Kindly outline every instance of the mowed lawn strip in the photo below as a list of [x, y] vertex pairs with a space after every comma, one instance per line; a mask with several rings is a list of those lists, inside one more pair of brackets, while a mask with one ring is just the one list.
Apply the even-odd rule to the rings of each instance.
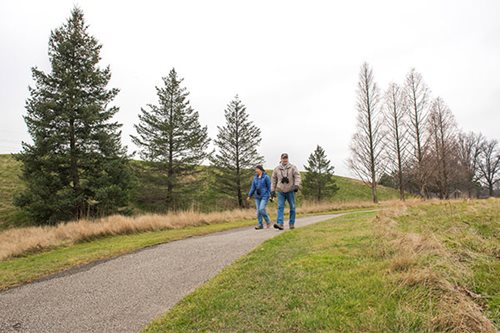
[[[422, 204], [407, 208], [398, 206], [393, 213], [356, 213], [289, 232], [266, 242], [251, 253], [225, 269], [216, 277], [187, 297], [163, 316], [148, 325], [143, 332], [401, 332], [497, 332], [492, 323], [497, 321], [495, 307], [499, 292], [499, 281], [491, 278], [500, 274], [499, 268], [491, 251], [491, 246], [498, 245], [498, 235], [490, 234], [491, 230], [498, 230], [498, 200], [486, 202]], [[456, 268], [458, 259], [444, 240], [452, 241], [460, 234], [465, 241], [455, 242], [455, 250], [474, 256], [470, 251], [470, 238], [474, 238], [480, 228], [492, 243], [475, 248], [475, 254], [493, 258], [476, 261], [471, 258], [465, 267]], [[455, 226], [464, 222], [463, 215], [479, 222], [476, 228], [466, 229]], [[464, 215], [448, 214], [447, 205], [465, 205]], [[447, 221], [448, 227], [436, 227], [432, 221], [440, 222]], [[427, 217], [429, 223], [421, 223], [421, 217]], [[474, 291], [484, 293], [474, 297]]]

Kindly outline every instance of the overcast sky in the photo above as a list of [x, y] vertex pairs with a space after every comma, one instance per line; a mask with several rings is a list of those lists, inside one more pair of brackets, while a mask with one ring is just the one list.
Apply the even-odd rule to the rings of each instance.
[[349, 143], [355, 127], [355, 90], [360, 65], [366, 60], [373, 66], [376, 82], [384, 89], [390, 81], [401, 82], [412, 66], [422, 73], [434, 96], [441, 96], [455, 113], [459, 126], [465, 130], [481, 131], [490, 138], [500, 139], [500, 1], [288, 1], [103, 1], [95, 0], [66, 1], [0, 1], [0, 153], [19, 152], [21, 140], [30, 140], [22, 117], [31, 79], [30, 67], [35, 66], [48, 71], [47, 45], [50, 31], [65, 22], [75, 4], [83, 9], [92, 34], [103, 44], [102, 65], [111, 65], [112, 75], [111, 86], [122, 90], [114, 102], [121, 108], [116, 119], [123, 124], [123, 140], [132, 152], [135, 148], [129, 138], [141, 107], [148, 103], [156, 103], [155, 87], [173, 66], [185, 80], [193, 107], [199, 112], [202, 124], [207, 125], [211, 137], [216, 137], [217, 125], [224, 123], [223, 110], [234, 95], [238, 94], [247, 107], [252, 119], [262, 130], [261, 150], [269, 168], [278, 161], [281, 152], [288, 152], [292, 162], [302, 168], [310, 152], [319, 144], [324, 147], [339, 175], [351, 175], [346, 165]]

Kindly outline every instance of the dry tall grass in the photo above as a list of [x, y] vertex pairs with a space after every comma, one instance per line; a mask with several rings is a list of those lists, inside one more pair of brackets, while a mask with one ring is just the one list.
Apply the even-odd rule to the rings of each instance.
[[[90, 220], [84, 219], [55, 226], [46, 226], [10, 229], [0, 233], [0, 260], [22, 255], [28, 253], [40, 251], [84, 241], [88, 241], [102, 237], [179, 228], [184, 227], [253, 219], [255, 215], [254, 209], [246, 209], [207, 213], [203, 213], [192, 211], [187, 211], [168, 214], [147, 214], [130, 217], [115, 215], [97, 220]], [[354, 201], [352, 202], [322, 203], [305, 203], [298, 209], [298, 213], [313, 213], [369, 207], [374, 206], [370, 202]]]
[[491, 321], [484, 315], [480, 306], [471, 298], [471, 292], [462, 286], [462, 282], [470, 277], [472, 273], [461, 261], [443, 246], [436, 236], [431, 233], [417, 234], [398, 230], [398, 222], [394, 220], [395, 216], [404, 214], [408, 206], [400, 205], [396, 208], [380, 212], [375, 220], [378, 240], [377, 247], [378, 254], [391, 260], [388, 274], [393, 280], [397, 288], [406, 287], [412, 288], [422, 286], [426, 293], [425, 298], [432, 302], [436, 302], [437, 314], [427, 323], [429, 331], [465, 333], [470, 332], [497, 332]]

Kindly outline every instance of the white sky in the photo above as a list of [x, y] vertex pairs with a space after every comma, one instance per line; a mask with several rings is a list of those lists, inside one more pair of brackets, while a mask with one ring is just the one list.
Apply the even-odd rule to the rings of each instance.
[[48, 71], [47, 45], [50, 31], [64, 23], [75, 3], [83, 9], [92, 34], [103, 44], [102, 64], [111, 66], [113, 76], [110, 86], [122, 89], [115, 101], [121, 107], [116, 119], [123, 124], [123, 140], [132, 152], [135, 148], [129, 138], [141, 107], [148, 103], [156, 103], [155, 87], [173, 66], [185, 80], [193, 107], [199, 111], [202, 124], [208, 125], [210, 137], [215, 138], [217, 131], [216, 126], [224, 123], [223, 110], [233, 96], [239, 94], [255, 123], [263, 130], [261, 150], [269, 168], [277, 162], [282, 151], [289, 152], [291, 161], [301, 167], [317, 143], [324, 147], [340, 175], [351, 175], [345, 164], [355, 123], [355, 91], [359, 68], [363, 61], [368, 61], [374, 69], [375, 78], [383, 89], [391, 81], [401, 82], [412, 66], [422, 73], [434, 95], [443, 97], [454, 113], [460, 126], [466, 130], [482, 131], [487, 137], [500, 139], [500, 1], [252, 1], [102, 1], [96, 0], [64, 1], [46, 1], [0, 0], [0, 153], [18, 152], [21, 140], [30, 140], [22, 117], [31, 77], [30, 69], [33, 65]]

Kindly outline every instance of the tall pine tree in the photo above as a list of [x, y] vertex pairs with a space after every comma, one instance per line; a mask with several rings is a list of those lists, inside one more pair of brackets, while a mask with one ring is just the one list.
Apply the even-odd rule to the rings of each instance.
[[101, 44], [88, 32], [83, 13], [79, 8], [74, 8], [68, 21], [50, 34], [48, 53], [52, 72], [46, 73], [36, 68], [32, 69], [35, 86], [30, 88], [30, 95], [26, 103], [27, 114], [25, 119], [33, 144], [23, 143], [23, 150], [18, 157], [23, 163], [23, 178], [27, 184], [26, 189], [16, 200], [16, 204], [24, 209], [39, 223], [51, 223], [88, 216], [98, 216], [114, 212], [127, 203], [129, 180], [126, 153], [120, 142], [119, 124], [111, 120], [119, 108], [109, 106], [119, 90], [106, 88], [111, 76], [109, 67], [99, 68]]
[[314, 151], [309, 157], [307, 165], [304, 166], [307, 172], [304, 177], [303, 184], [303, 192], [305, 197], [316, 201], [320, 201], [331, 198], [338, 190], [335, 180], [333, 177], [334, 171], [334, 167], [330, 165], [330, 163], [323, 148], [318, 145]]
[[224, 126], [218, 126], [218, 134], [215, 143], [218, 152], [211, 159], [216, 171], [215, 184], [218, 186], [220, 191], [230, 197], [235, 198], [239, 207], [244, 207], [244, 197], [243, 192], [250, 184], [254, 166], [263, 162], [263, 157], [259, 155], [257, 149], [261, 141], [261, 130], [250, 121], [246, 108], [237, 95], [234, 99], [230, 102], [224, 112], [226, 121]]
[[176, 72], [173, 68], [167, 77], [163, 78], [164, 87], [156, 87], [158, 99], [158, 105], [148, 104], [148, 110], [142, 108], [139, 117], [140, 123], [135, 126], [138, 136], [132, 136], [133, 142], [140, 147], [140, 154], [143, 159], [149, 162], [165, 175], [166, 183], [165, 205], [167, 210], [182, 208], [184, 195], [189, 193], [193, 188], [196, 179], [192, 176], [200, 170], [199, 165], [210, 155], [206, 152], [210, 141], [207, 132], [207, 127], [201, 127], [199, 120], [199, 115], [190, 105], [188, 98], [189, 93], [186, 88], [182, 86], [183, 79], [179, 78]]

